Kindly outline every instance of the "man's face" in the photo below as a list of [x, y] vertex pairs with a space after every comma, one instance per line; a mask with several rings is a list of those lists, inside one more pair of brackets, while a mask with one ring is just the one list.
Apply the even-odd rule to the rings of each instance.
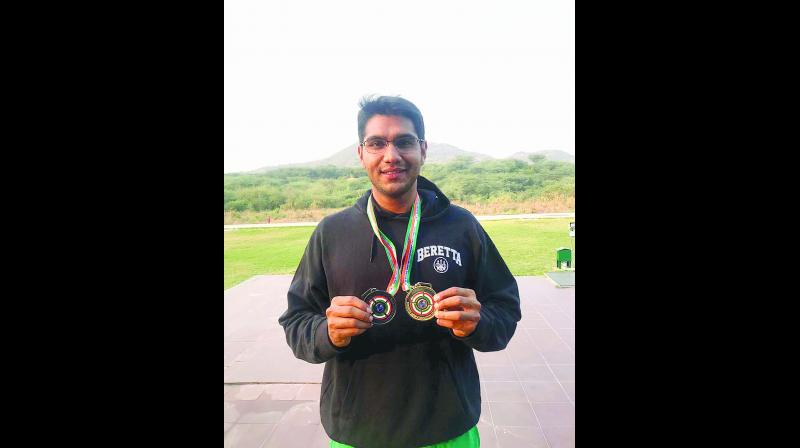
[[[382, 154], [374, 154], [370, 152], [360, 144], [358, 148], [359, 157], [370, 179], [372, 184], [379, 193], [392, 198], [400, 198], [414, 186], [426, 156], [427, 142], [422, 142], [412, 150], [400, 152], [394, 144], [387, 145]], [[369, 140], [376, 137], [392, 142], [396, 139], [404, 136], [417, 137], [413, 124], [409, 119], [401, 116], [374, 115], [367, 121], [364, 131], [364, 140]]]

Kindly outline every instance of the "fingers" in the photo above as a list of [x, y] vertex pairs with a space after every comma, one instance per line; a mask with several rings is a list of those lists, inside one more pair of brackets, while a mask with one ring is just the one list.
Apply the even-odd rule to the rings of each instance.
[[466, 337], [476, 330], [477, 323], [473, 321], [458, 321], [442, 319], [437, 319], [436, 322], [439, 326], [451, 329], [454, 335], [460, 337]]
[[454, 328], [455, 324], [455, 321], [441, 319], [437, 319], [436, 321], [437, 325], [448, 328]]
[[326, 311], [326, 315], [329, 320], [335, 318], [351, 318], [356, 319], [370, 326], [372, 321], [372, 316], [366, 303], [358, 298], [353, 296], [336, 296], [331, 300], [331, 304]]
[[365, 312], [369, 312], [367, 304], [359, 298], [354, 296], [335, 296], [331, 301], [331, 305], [347, 306], [351, 306], [359, 309]]
[[445, 298], [453, 296], [476, 297], [475, 291], [471, 289], [467, 288], [452, 287], [438, 293], [434, 297], [434, 301], [440, 301]]
[[336, 317], [348, 317], [358, 319], [361, 321], [368, 323], [372, 321], [372, 315], [369, 313], [349, 305], [344, 306], [336, 305], [331, 305], [326, 311], [327, 318]]
[[372, 316], [366, 303], [357, 297], [353, 296], [337, 296], [331, 299], [331, 305], [326, 309], [327, 323], [327, 327], [329, 338], [334, 345], [338, 347], [344, 347], [350, 344], [351, 337], [359, 335], [363, 333], [368, 329], [372, 327]]
[[332, 308], [339, 308], [353, 310], [351, 311], [344, 311], [345, 313], [349, 312], [353, 314], [364, 313], [364, 312], [350, 306], [344, 307], [339, 307], [333, 306], [328, 309], [327, 329], [329, 338], [334, 345], [338, 347], [344, 347], [350, 344], [351, 337], [360, 335], [373, 326], [371, 322], [366, 322], [356, 318], [337, 316], [330, 312]]
[[477, 299], [474, 291], [467, 288], [452, 287], [434, 296], [436, 313], [435, 311], [436, 322], [439, 326], [451, 329], [456, 336], [465, 337], [472, 333], [476, 328], [481, 317], [480, 314], [481, 304]]
[[372, 323], [368, 322], [364, 322], [360, 320], [352, 318], [334, 317], [328, 317], [328, 327], [332, 329], [345, 329], [352, 328], [367, 329], [372, 327]]
[[458, 321], [471, 321], [476, 322], [480, 320], [480, 316], [479, 312], [475, 311], [436, 311], [435, 317], [441, 320]]
[[345, 329], [335, 330], [337, 335], [344, 338], [345, 337], [350, 337], [359, 335], [365, 332], [366, 330], [367, 329], [353, 328], [349, 328]]
[[434, 308], [438, 310], [451, 309], [469, 309], [480, 310], [481, 306], [478, 300], [473, 296], [452, 296], [444, 299], [440, 299], [434, 304]]

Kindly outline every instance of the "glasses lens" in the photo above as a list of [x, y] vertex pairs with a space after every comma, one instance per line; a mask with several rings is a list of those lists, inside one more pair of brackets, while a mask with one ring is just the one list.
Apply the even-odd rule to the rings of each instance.
[[387, 145], [387, 141], [383, 139], [377, 138], [366, 140], [365, 144], [367, 149], [373, 151], [379, 151], [384, 149]]
[[415, 148], [417, 143], [417, 139], [413, 137], [402, 137], [397, 139], [396, 139], [394, 143], [399, 150], [410, 150]]

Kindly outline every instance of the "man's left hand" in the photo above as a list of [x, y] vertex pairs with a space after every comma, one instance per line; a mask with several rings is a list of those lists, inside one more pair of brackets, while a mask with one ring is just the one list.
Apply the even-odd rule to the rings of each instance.
[[481, 305], [477, 298], [474, 290], [465, 288], [452, 287], [444, 291], [440, 292], [434, 296], [437, 324], [443, 327], [450, 328], [455, 335], [459, 337], [465, 337], [470, 335], [475, 329], [481, 317], [480, 312]]

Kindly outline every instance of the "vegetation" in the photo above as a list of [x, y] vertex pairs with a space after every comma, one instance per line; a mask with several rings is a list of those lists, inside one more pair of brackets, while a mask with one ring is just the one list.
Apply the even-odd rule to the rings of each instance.
[[[509, 159], [477, 162], [468, 157], [460, 157], [448, 163], [423, 165], [422, 175], [434, 182], [453, 202], [464, 206], [477, 214], [482, 207], [495, 207], [499, 204], [507, 204], [499, 212], [555, 211], [574, 211], [575, 164], [546, 160], [540, 155], [531, 155], [528, 161]], [[267, 219], [318, 221], [320, 216], [351, 205], [370, 187], [369, 179], [361, 167], [324, 166], [313, 168], [285, 168], [257, 174], [238, 173], [224, 175], [224, 199], [225, 223], [263, 222]], [[542, 210], [537, 210], [537, 202]]]

